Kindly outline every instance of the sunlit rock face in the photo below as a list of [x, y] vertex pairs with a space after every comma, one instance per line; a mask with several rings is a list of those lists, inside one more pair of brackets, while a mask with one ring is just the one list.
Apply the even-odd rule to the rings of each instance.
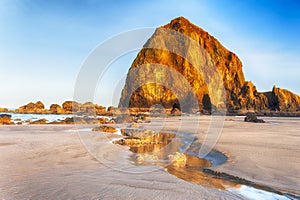
[[173, 20], [168, 24], [158, 28], [138, 54], [131, 66], [128, 73], [125, 85], [122, 92], [119, 107], [142, 108], [149, 108], [154, 105], [159, 104], [167, 108], [171, 108], [175, 103], [179, 105], [183, 112], [192, 112], [202, 110], [212, 111], [225, 108], [229, 112], [233, 112], [241, 110], [278, 110], [295, 111], [299, 108], [300, 102], [298, 96], [286, 90], [276, 89], [270, 92], [263, 93], [259, 93], [253, 83], [246, 81], [242, 70], [242, 63], [234, 53], [228, 50], [216, 39], [204, 30], [193, 24], [183, 17], [180, 17]]
[[45, 108], [43, 103], [40, 101], [39, 101], [35, 103], [31, 102], [26, 105], [24, 105], [15, 110], [16, 113], [43, 113]]
[[270, 102], [270, 106], [272, 110], [276, 110], [286, 112], [291, 112], [300, 111], [300, 97], [297, 95], [285, 89], [276, 88], [276, 86], [274, 86], [272, 91], [271, 94]]

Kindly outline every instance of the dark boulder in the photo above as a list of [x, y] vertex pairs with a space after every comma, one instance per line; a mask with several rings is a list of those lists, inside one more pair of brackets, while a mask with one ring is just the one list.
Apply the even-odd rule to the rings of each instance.
[[248, 112], [246, 115], [246, 117], [244, 119], [245, 122], [249, 122], [260, 123], [264, 123], [266, 122], [262, 119], [258, 119], [256, 113], [252, 112]]

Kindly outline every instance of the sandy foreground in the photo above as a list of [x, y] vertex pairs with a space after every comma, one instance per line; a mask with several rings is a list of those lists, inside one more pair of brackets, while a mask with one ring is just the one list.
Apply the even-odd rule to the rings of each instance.
[[[163, 167], [155, 166], [134, 166], [129, 162], [128, 157], [131, 153], [127, 147], [113, 145], [110, 141], [121, 136], [93, 132], [89, 131], [93, 125], [78, 126], [70, 125], [25, 125], [23, 126], [0, 126], [0, 199], [7, 199], [242, 199], [246, 197], [227, 190], [222, 190], [204, 185], [198, 185], [180, 179], [168, 173]], [[265, 118], [266, 124], [245, 123], [241, 117], [226, 117], [222, 123], [222, 128], [217, 142], [214, 148], [226, 154], [229, 158], [227, 162], [211, 169], [223, 172], [274, 188], [281, 191], [300, 195], [300, 118]], [[186, 116], [165, 119], [152, 119], [151, 124], [143, 124], [145, 128], [184, 132], [191, 135], [199, 135], [199, 139], [204, 139], [205, 133], [211, 125], [211, 117], [201, 115], [199, 128], [195, 117]]]

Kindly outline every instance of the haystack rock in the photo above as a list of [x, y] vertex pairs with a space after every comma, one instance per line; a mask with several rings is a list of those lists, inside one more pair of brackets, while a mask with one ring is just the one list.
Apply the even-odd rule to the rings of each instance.
[[294, 112], [299, 110], [300, 106], [300, 100], [299, 96], [287, 90], [277, 88], [274, 86], [273, 90], [268, 92], [258, 92], [255, 86], [252, 82], [245, 80], [242, 68], [242, 63], [236, 54], [226, 49], [218, 40], [202, 29], [193, 24], [183, 17], [180, 17], [173, 20], [168, 24], [158, 28], [140, 51], [131, 66], [120, 98], [119, 107], [142, 108], [149, 108], [158, 104], [171, 109], [174, 104], [180, 105], [182, 112], [192, 112], [202, 110], [210, 111], [225, 109], [231, 113], [236, 113], [240, 111], [275, 111]]

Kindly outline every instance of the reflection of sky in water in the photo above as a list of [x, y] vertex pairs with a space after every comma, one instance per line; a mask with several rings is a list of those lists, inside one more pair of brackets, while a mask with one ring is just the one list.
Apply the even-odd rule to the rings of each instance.
[[292, 199], [287, 197], [286, 196], [273, 193], [267, 191], [261, 190], [251, 187], [243, 185], [239, 188], [228, 188], [228, 190], [232, 192], [237, 193], [247, 198], [257, 200], [287, 200]]
[[23, 114], [11, 113], [7, 113], [12, 116], [12, 121], [16, 121], [14, 120], [19, 119], [22, 121], [31, 120], [45, 119], [50, 122], [53, 121], [63, 120], [68, 117], [72, 117], [74, 115], [64, 115], [48, 114]]
[[[213, 187], [226, 189], [240, 198], [244, 198], [258, 200], [274, 200], [272, 199], [283, 200], [290, 199], [288, 195], [280, 195], [274, 192], [270, 192], [245, 185], [242, 183], [237, 183], [229, 179], [223, 178], [216, 178], [203, 172], [200, 168], [223, 164], [227, 161], [227, 157], [220, 152], [214, 149], [202, 159], [198, 153], [202, 145], [201, 143], [193, 138], [184, 137], [180, 134], [175, 135], [159, 134], [167, 137], [159, 137], [159, 135], [152, 135], [153, 142], [157, 140], [162, 141], [159, 145], [157, 142], [147, 144], [149, 143], [134, 145], [128, 145], [133, 153], [128, 157], [132, 164], [137, 165], [159, 165], [165, 167], [170, 174], [187, 181], [199, 184], [209, 185]], [[178, 165], [182, 160], [184, 164], [184, 167]]]
[[[22, 121], [24, 121], [23, 122], [28, 120], [31, 121], [35, 121], [41, 119], [45, 119], [49, 122], [56, 121], [60, 121], [65, 119], [68, 117], [74, 117], [74, 115], [72, 114], [28, 114], [10, 113], [0, 113], [1, 114], [7, 114], [12, 116], [11, 119], [11, 120], [15, 122]], [[106, 116], [104, 117], [109, 119], [110, 121], [111, 117], [106, 117]], [[100, 118], [103, 116], [98, 116], [96, 117]]]

